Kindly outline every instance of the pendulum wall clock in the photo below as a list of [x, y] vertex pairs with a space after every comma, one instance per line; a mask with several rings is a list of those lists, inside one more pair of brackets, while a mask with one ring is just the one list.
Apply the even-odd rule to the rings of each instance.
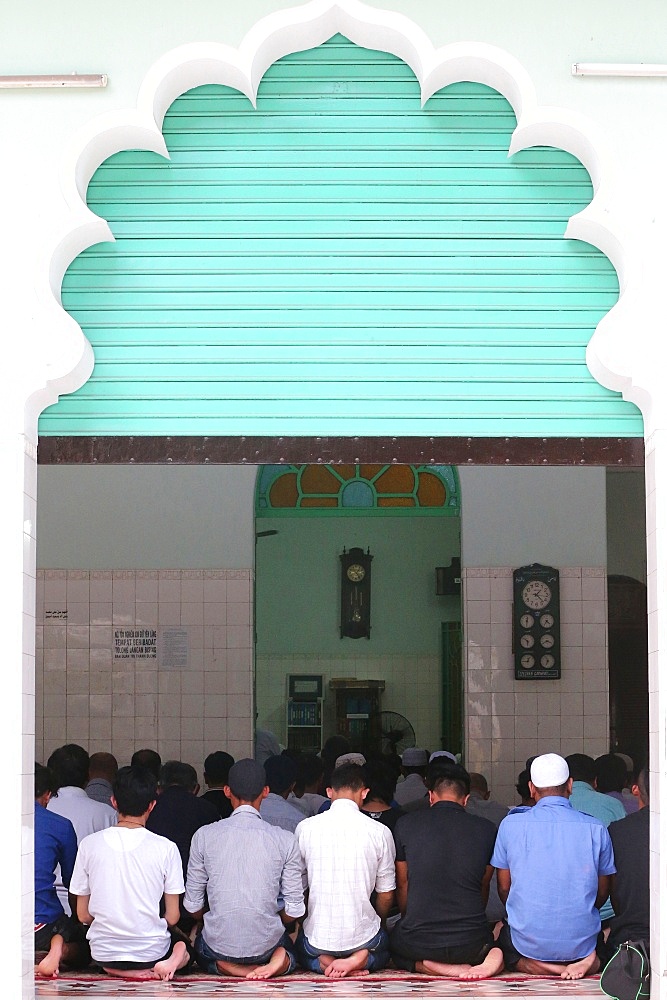
[[341, 616], [340, 631], [341, 637], [358, 638], [370, 638], [371, 562], [373, 558], [369, 549], [366, 553], [360, 548], [354, 547], [349, 550], [344, 550], [340, 556], [341, 570]]

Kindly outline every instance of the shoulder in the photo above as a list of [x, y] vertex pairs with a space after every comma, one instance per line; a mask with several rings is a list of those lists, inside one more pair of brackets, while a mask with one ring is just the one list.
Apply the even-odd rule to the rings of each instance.
[[632, 840], [641, 835], [641, 830], [649, 828], [649, 818], [650, 814], [648, 808], [642, 808], [636, 812], [614, 821], [609, 825], [608, 830], [613, 843], [627, 838]]

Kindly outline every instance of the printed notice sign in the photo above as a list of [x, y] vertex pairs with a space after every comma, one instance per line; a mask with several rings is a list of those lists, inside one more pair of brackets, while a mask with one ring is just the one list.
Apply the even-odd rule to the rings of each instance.
[[143, 659], [157, 659], [157, 630], [149, 628], [122, 628], [114, 630], [114, 660]]
[[160, 630], [159, 640], [160, 644], [159, 657], [159, 667], [167, 669], [189, 669], [189, 630], [185, 627], [165, 627]]

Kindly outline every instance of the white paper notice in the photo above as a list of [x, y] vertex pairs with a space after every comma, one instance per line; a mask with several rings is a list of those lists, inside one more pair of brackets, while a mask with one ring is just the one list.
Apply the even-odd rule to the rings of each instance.
[[141, 659], [155, 659], [157, 655], [157, 633], [155, 629], [145, 628], [123, 628], [114, 630], [114, 643], [113, 654], [114, 660]]
[[189, 669], [189, 630], [185, 627], [164, 627], [159, 630], [159, 667], [166, 669]]

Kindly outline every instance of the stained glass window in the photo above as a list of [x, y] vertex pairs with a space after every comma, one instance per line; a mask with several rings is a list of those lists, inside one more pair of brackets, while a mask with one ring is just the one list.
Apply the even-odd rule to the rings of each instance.
[[343, 465], [264, 465], [258, 474], [256, 498], [256, 516], [302, 515], [311, 512], [320, 516], [327, 513], [345, 514], [432, 515], [458, 516], [460, 512], [458, 477], [453, 466], [421, 466], [390, 464]]

